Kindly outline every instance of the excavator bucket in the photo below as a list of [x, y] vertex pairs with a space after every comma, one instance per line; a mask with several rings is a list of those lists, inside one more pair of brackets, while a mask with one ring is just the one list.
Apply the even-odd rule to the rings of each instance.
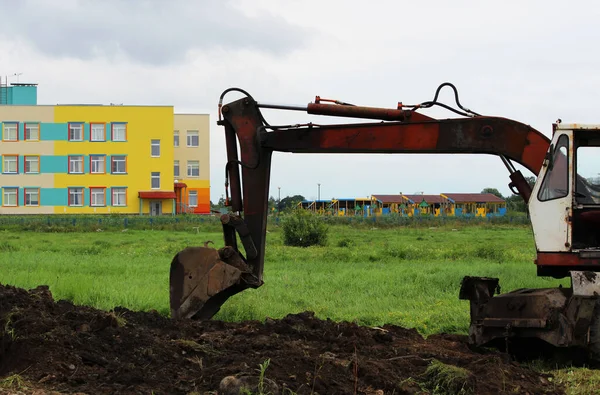
[[205, 247], [188, 247], [176, 254], [171, 264], [170, 273], [170, 301], [171, 317], [175, 319], [183, 318], [204, 319], [210, 319], [219, 311], [222, 304], [231, 296], [255, 284], [256, 280], [248, 266], [238, 253], [232, 247], [225, 247], [218, 250], [213, 248]]

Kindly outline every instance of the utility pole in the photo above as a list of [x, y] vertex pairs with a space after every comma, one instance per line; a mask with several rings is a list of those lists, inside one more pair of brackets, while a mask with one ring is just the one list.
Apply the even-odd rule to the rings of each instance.
[[277, 214], [279, 215], [281, 207], [280, 201], [281, 203], [280, 193], [281, 187], [278, 187], [278, 201]]
[[322, 184], [318, 183], [318, 200], [320, 200], [320, 185]]

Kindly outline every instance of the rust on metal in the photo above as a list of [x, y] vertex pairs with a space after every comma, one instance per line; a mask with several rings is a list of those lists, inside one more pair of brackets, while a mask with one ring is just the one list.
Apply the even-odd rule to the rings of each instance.
[[[397, 122], [370, 124], [335, 125], [307, 128], [276, 130], [263, 136], [263, 146], [275, 151], [306, 153], [456, 153], [465, 154], [470, 153], [502, 155], [519, 163], [537, 175], [550, 143], [549, 139], [539, 132], [524, 124], [503, 118], [479, 117], [417, 122]], [[482, 128], [488, 128], [491, 124], [495, 132], [490, 135], [481, 132]]]
[[522, 289], [499, 295], [493, 296], [494, 291], [495, 279], [471, 277], [464, 277], [461, 289], [460, 298], [470, 300], [471, 322], [469, 333], [471, 343], [481, 346], [490, 344], [495, 341], [506, 342], [506, 337], [531, 338], [537, 338], [557, 347], [574, 346], [586, 346], [588, 342], [587, 331], [591, 321], [596, 300], [585, 296], [575, 296], [569, 288]]
[[202, 247], [188, 247], [177, 254], [171, 263], [170, 280], [170, 291], [171, 317], [176, 318], [191, 318], [198, 314], [202, 315], [207, 301], [213, 296], [237, 283], [240, 278], [242, 272], [238, 269], [221, 261], [217, 249]]
[[[419, 113], [409, 110], [394, 109], [347, 105], [332, 105], [316, 103], [308, 103], [307, 110], [308, 114], [342, 117], [347, 117], [359, 119], [370, 119], [390, 121], [403, 121], [407, 120], [416, 121], [431, 120], [431, 118]], [[320, 101], [326, 101], [322, 99]]]
[[542, 266], [559, 266], [570, 267], [572, 271], [577, 267], [587, 267], [594, 266], [600, 269], [600, 251], [590, 251], [587, 255], [585, 250], [578, 254], [557, 252], [538, 252], [537, 255], [536, 264]]

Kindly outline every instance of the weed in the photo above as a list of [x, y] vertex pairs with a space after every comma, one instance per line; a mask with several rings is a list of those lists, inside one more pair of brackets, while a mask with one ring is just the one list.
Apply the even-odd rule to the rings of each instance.
[[270, 359], [266, 359], [262, 364], [259, 364], [259, 368], [258, 370], [259, 374], [258, 389], [258, 395], [268, 395], [271, 393], [265, 393], [264, 391], [265, 383], [264, 383], [266, 371], [270, 363]]
[[446, 394], [468, 394], [473, 393], [473, 377], [471, 372], [463, 368], [452, 365], [445, 364], [437, 360], [433, 360], [425, 371], [424, 378], [424, 385], [429, 389], [435, 393]]
[[476, 247], [473, 253], [474, 256], [478, 258], [486, 259], [501, 263], [506, 259], [506, 250], [501, 246], [492, 245], [485, 244]]
[[348, 238], [344, 238], [340, 240], [339, 240], [337, 244], [338, 247], [345, 248], [351, 247], [353, 244], [352, 240], [351, 240]]
[[98, 246], [85, 246], [83, 247], [76, 247], [71, 249], [71, 253], [74, 255], [98, 255], [102, 253], [104, 249]]
[[5, 241], [1, 241], [3, 242], [0, 242], [0, 252], [14, 252], [19, 250], [19, 248], [13, 244], [9, 242]]
[[22, 377], [18, 374], [14, 374], [12, 375], [7, 377], [1, 380], [0, 381], [0, 388], [3, 388], [9, 390], [17, 390], [26, 389], [25, 382]]
[[112, 310], [109, 314], [115, 321], [116, 322], [118, 327], [124, 327], [127, 323], [127, 322], [123, 315], [125, 314], [123, 313], [116, 313], [113, 311]]
[[7, 334], [12, 341], [15, 341], [19, 338], [16, 334], [15, 329], [13, 326], [13, 317], [17, 314], [14, 311], [7, 314], [6, 314], [5, 318], [5, 322], [3, 330], [3, 335]]
[[171, 340], [173, 342], [181, 347], [195, 352], [199, 352], [203, 353], [207, 355], [212, 355], [214, 356], [219, 355], [219, 352], [212, 347], [211, 345], [207, 344], [202, 344], [195, 342], [197, 341], [182, 339]]

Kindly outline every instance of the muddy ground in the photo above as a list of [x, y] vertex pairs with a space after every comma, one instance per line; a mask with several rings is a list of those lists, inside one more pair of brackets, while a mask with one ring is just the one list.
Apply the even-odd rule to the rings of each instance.
[[[394, 326], [371, 328], [317, 319], [309, 312], [291, 315], [280, 320], [254, 321], [241, 323], [173, 321], [156, 313], [135, 312], [117, 308], [112, 313], [75, 305], [66, 301], [54, 301], [46, 286], [28, 291], [10, 286], [0, 286], [0, 393], [171, 394], [235, 394], [243, 383], [254, 393], [293, 394], [411, 394], [441, 392], [470, 392], [478, 394], [518, 393], [522, 394], [563, 393], [552, 382], [552, 377], [538, 373], [510, 360], [505, 354], [489, 350], [470, 350], [463, 335], [434, 335], [425, 340], [416, 331]], [[261, 382], [258, 372], [269, 361]]]

